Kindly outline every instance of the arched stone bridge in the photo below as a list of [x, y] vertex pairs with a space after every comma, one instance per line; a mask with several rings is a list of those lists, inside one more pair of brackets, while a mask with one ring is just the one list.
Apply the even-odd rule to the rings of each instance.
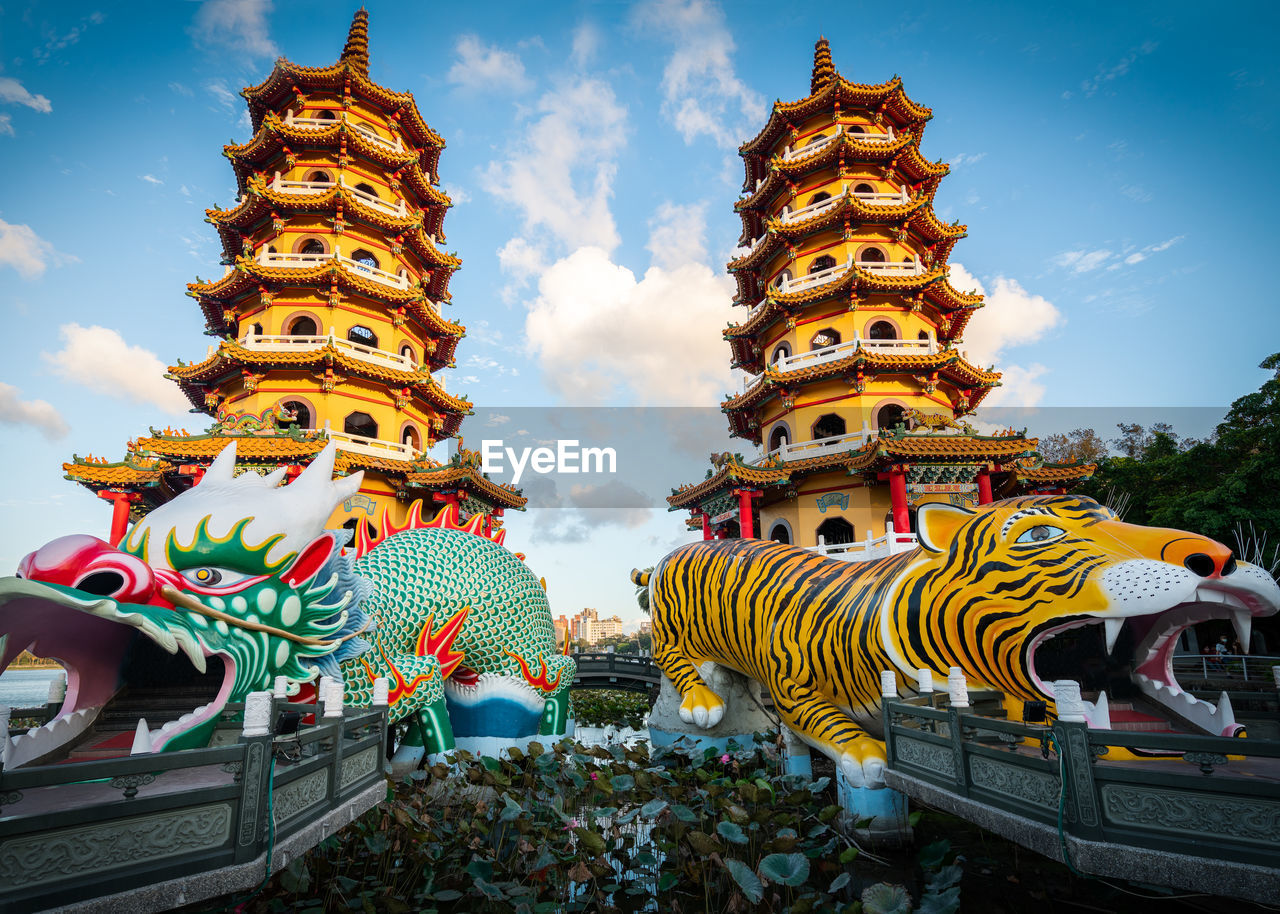
[[651, 657], [636, 654], [599, 652], [583, 652], [572, 654], [578, 666], [572, 687], [582, 689], [620, 689], [655, 694], [660, 684], [662, 673]]

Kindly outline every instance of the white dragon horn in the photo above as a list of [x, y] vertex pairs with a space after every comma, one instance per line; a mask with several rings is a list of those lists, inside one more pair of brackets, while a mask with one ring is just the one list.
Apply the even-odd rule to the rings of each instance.
[[216, 482], [229, 482], [233, 479], [236, 460], [236, 444], [233, 440], [221, 451], [205, 472], [202, 481]]
[[276, 487], [284, 478], [287, 472], [288, 466], [280, 466], [275, 470], [263, 477], [263, 485], [269, 487]]
[[321, 452], [317, 455], [300, 475], [295, 479], [290, 488], [299, 493], [307, 489], [312, 489], [319, 492], [329, 489], [332, 483], [334, 465], [337, 453], [336, 442], [330, 441]]

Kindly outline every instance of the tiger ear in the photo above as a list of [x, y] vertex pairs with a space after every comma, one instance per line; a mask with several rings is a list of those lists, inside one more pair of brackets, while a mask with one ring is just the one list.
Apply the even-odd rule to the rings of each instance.
[[932, 552], [945, 552], [962, 524], [974, 515], [975, 513], [960, 507], [939, 503], [928, 503], [919, 507], [917, 514], [917, 535], [921, 546]]

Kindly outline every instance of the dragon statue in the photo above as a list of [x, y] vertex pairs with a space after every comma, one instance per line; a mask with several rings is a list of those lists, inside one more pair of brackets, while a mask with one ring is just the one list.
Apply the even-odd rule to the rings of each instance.
[[395, 760], [403, 766], [457, 746], [487, 752], [567, 731], [574, 660], [558, 653], [545, 587], [516, 555], [500, 545], [506, 531], [487, 537], [479, 515], [462, 527], [453, 505], [426, 523], [416, 504], [403, 527], [384, 526], [377, 540], [361, 529], [354, 549], [347, 548], [350, 531], [324, 529], [333, 509], [359, 490], [362, 473], [333, 480], [335, 445], [328, 445], [292, 483], [281, 485], [287, 471], [235, 474], [234, 442], [213, 461], [199, 483], [137, 522], [118, 547], [84, 534], [60, 537], [23, 558], [15, 577], [0, 578], [0, 670], [23, 650], [58, 661], [67, 671], [66, 701], [48, 725], [13, 738], [4, 750], [6, 767], [56, 760], [95, 735], [94, 723], [110, 705], [119, 717], [139, 695], [186, 695], [194, 707], [159, 725], [139, 719], [132, 752], [160, 752], [207, 745], [225, 707], [286, 677], [291, 695], [310, 698], [321, 675], [342, 680], [346, 703], [369, 704], [375, 677], [388, 678], [390, 718], [407, 729]]
[[1090, 498], [1048, 494], [1010, 499], [971, 509], [928, 503], [917, 512], [919, 548], [880, 560], [847, 562], [821, 557], [803, 549], [759, 539], [710, 540], [682, 546], [661, 560], [650, 575], [633, 570], [632, 582], [649, 587], [655, 660], [681, 695], [680, 719], [701, 728], [713, 727], [724, 718], [726, 702], [703, 682], [695, 665], [708, 660], [727, 666], [766, 685], [783, 722], [809, 744], [833, 758], [852, 786], [882, 787], [885, 759], [880, 702], [882, 670], [894, 673], [901, 695], [919, 694], [918, 670], [944, 678], [957, 666], [972, 686], [1002, 691], [1013, 715], [1025, 700], [1044, 700], [1053, 709], [1053, 680], [1080, 679], [1087, 695], [1084, 714], [1092, 727], [1112, 728], [1109, 691], [1147, 709], [1151, 719], [1192, 732], [1242, 736], [1225, 691], [1215, 705], [1181, 689], [1173, 673], [1172, 657], [1183, 630], [1210, 620], [1229, 622], [1247, 651], [1253, 620], [1280, 612], [1280, 587], [1266, 570], [1236, 559], [1228, 547], [1193, 533], [1128, 524]]

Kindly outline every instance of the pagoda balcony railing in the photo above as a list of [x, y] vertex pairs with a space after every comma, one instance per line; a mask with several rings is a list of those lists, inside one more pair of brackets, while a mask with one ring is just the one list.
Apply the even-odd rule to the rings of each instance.
[[853, 264], [853, 258], [850, 254], [845, 263], [841, 264], [796, 278], [787, 277], [777, 284], [778, 291], [784, 294], [795, 292], [822, 285], [835, 280], [848, 271]]
[[733, 252], [734, 259], [740, 259], [751, 255], [764, 241], [768, 236], [767, 232], [745, 244], [740, 246]]
[[759, 463], [776, 456], [785, 462], [809, 459], [860, 449], [874, 434], [864, 423], [863, 429], [858, 432], [810, 441], [784, 444], [761, 455], [756, 462]]
[[926, 270], [922, 262], [910, 260], [902, 261], [858, 261], [856, 265], [862, 271], [876, 275], [905, 276], [915, 276], [924, 274]]
[[798, 147], [787, 146], [780, 157], [782, 161], [788, 162], [814, 154], [837, 140], [842, 134], [849, 133], [857, 141], [862, 143], [886, 145], [894, 141], [894, 134], [892, 126], [888, 126], [886, 133], [867, 133], [849, 130], [847, 125], [837, 124], [835, 132]]
[[860, 347], [865, 351], [894, 354], [913, 355], [931, 355], [938, 351], [937, 340], [931, 336], [925, 339], [864, 339], [856, 334], [852, 340], [777, 359], [774, 363], [774, 368], [779, 371], [788, 371], [838, 361], [851, 355]]
[[[359, 133], [363, 138], [396, 152], [403, 151], [403, 145], [399, 137], [389, 140], [379, 135], [371, 128], [348, 117], [347, 112], [342, 112], [340, 120]], [[326, 129], [331, 128], [339, 119], [311, 118], [295, 116], [292, 109], [288, 109], [284, 121], [287, 125], [295, 127]]]
[[886, 524], [887, 532], [880, 537], [872, 539], [869, 531], [866, 539], [858, 542], [835, 544], [826, 544], [823, 538], [820, 534], [817, 546], [803, 547], [810, 551], [823, 556], [844, 561], [856, 562], [877, 560], [915, 549], [919, 544], [918, 537], [911, 533], [898, 533], [893, 530], [893, 525], [891, 521]]
[[355, 342], [337, 335], [331, 327], [327, 335], [317, 336], [248, 334], [240, 341], [240, 345], [250, 350], [274, 352], [304, 352], [330, 346], [347, 353], [362, 361], [402, 371], [418, 371], [418, 365], [413, 358]]
[[264, 266], [305, 269], [314, 267], [330, 260], [336, 260], [358, 273], [365, 275], [376, 282], [402, 290], [409, 287], [410, 281], [408, 275], [398, 275], [363, 262], [354, 260], [341, 254], [340, 249], [336, 248], [332, 253], [286, 253], [272, 252], [263, 248], [259, 253], [257, 262]]
[[850, 192], [848, 185], [844, 185], [841, 194], [815, 202], [796, 210], [784, 209], [778, 220], [783, 224], [801, 221], [837, 206], [841, 201], [850, 195], [865, 204], [878, 206], [889, 205], [905, 205], [912, 199], [904, 186], [897, 193], [881, 192]]
[[339, 184], [367, 205], [394, 216], [406, 218], [407, 210], [403, 200], [398, 200], [394, 203], [384, 200], [376, 195], [350, 185], [341, 177], [338, 182], [326, 181], [297, 181], [283, 179], [277, 170], [270, 186], [274, 192], [289, 194], [309, 194], [326, 192], [335, 186], [335, 183]]
[[370, 456], [395, 460], [410, 461], [416, 460], [422, 453], [408, 444], [334, 431], [326, 421], [323, 431], [326, 438], [335, 442], [339, 450]]

